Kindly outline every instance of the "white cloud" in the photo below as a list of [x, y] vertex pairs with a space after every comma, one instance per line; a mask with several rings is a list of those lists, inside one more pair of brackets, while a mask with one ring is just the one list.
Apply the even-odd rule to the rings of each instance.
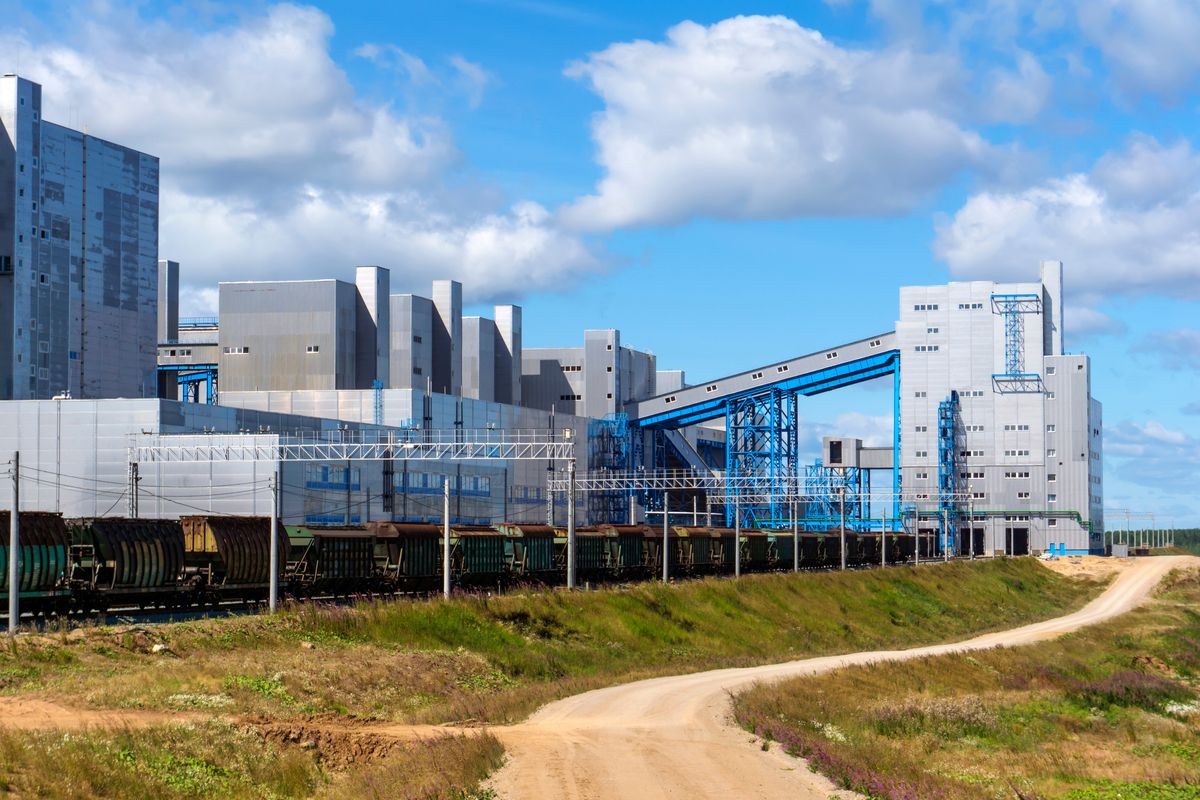
[[1024, 123], [1036, 118], [1047, 102], [1052, 88], [1052, 81], [1036, 58], [1028, 52], [1020, 51], [1017, 55], [1016, 71], [994, 70], [990, 77], [986, 102], [981, 110], [984, 116], [993, 122]]
[[1176, 98], [1195, 85], [1200, 66], [1200, 49], [1195, 45], [1200, 39], [1200, 6], [1192, 0], [1081, 0], [1076, 4], [1080, 31], [1101, 51], [1117, 86], [1132, 98], [1143, 92], [1152, 92], [1169, 99]]
[[1075, 304], [1068, 304], [1064, 310], [1066, 331], [1068, 336], [1085, 335], [1113, 335], [1126, 333], [1127, 327], [1125, 323], [1095, 309]]
[[467, 60], [459, 55], [453, 55], [449, 60], [451, 65], [457, 73], [459, 82], [468, 98], [468, 102], [471, 108], [476, 108], [481, 104], [485, 90], [491, 81], [491, 76], [481, 65]]
[[[1170, 429], [1155, 420], [1149, 420], [1144, 423], [1125, 421], [1114, 427], [1106, 428], [1104, 447], [1114, 473], [1125, 482], [1149, 488], [1152, 492], [1160, 495], [1169, 492], [1176, 493], [1180, 499], [1192, 497], [1196, 479], [1200, 477], [1200, 439], [1184, 431]], [[1192, 514], [1200, 509], [1192, 508]]]
[[1147, 353], [1155, 356], [1171, 369], [1191, 369], [1200, 372], [1200, 330], [1189, 328], [1181, 328], [1172, 330], [1151, 332], [1133, 347], [1134, 352]]
[[[0, 47], [21, 45], [23, 75], [44, 85], [45, 117], [153, 153], [162, 159], [160, 254], [181, 261], [182, 282], [195, 288], [226, 279], [344, 276], [353, 264], [370, 263], [391, 267], [396, 288], [423, 289], [432, 277], [456, 277], [476, 299], [550, 285], [563, 277], [602, 266], [583, 241], [560, 230], [555, 219], [535, 203], [506, 201], [466, 172], [450, 131], [440, 118], [361, 98], [329, 53], [332, 21], [317, 9], [283, 4], [245, 15], [234, 24], [198, 33], [118, 7], [82, 24], [78, 41], [31, 41], [26, 34], [0, 35]], [[369, 44], [358, 51], [362, 57], [398, 63], [417, 81], [430, 74], [423, 61], [397, 48]]]
[[564, 218], [580, 228], [601, 230], [630, 225], [679, 222], [698, 215], [732, 219], [798, 216], [894, 214], [909, 210], [964, 167], [982, 164], [992, 150], [980, 137], [952, 120], [963, 94], [956, 60], [900, 48], [875, 52], [843, 48], [783, 17], [736, 17], [707, 27], [687, 21], [668, 30], [665, 41], [619, 43], [570, 66], [566, 74], [586, 80], [606, 103], [592, 125], [604, 174], [594, 194], [579, 199], [564, 210]]
[[987, 191], [972, 195], [951, 219], [939, 223], [934, 250], [956, 276], [971, 278], [1030, 278], [1041, 258], [1064, 260], [1069, 276], [1068, 289], [1097, 296], [1101, 293], [1159, 293], [1191, 299], [1200, 298], [1200, 156], [1185, 141], [1166, 146], [1149, 137], [1134, 137], [1123, 150], [1105, 155], [1090, 173], [1078, 173], [1051, 179], [1017, 192]]

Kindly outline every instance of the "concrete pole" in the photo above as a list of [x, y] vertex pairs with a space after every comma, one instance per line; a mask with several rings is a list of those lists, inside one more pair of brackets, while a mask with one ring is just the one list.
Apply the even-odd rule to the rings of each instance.
[[735, 578], [740, 577], [741, 545], [740, 504], [740, 497], [735, 495], [735, 511], [734, 518], [735, 526], [734, 549], [734, 574]]
[[881, 555], [881, 567], [886, 567], [887, 563], [886, 550], [887, 520], [886, 510], [882, 518], [880, 543]]
[[845, 530], [845, 487], [839, 487], [840, 504], [840, 568], [844, 571], [847, 567], [847, 560]]
[[800, 546], [798, 513], [796, 501], [793, 500], [791, 507], [791, 515], [793, 542], [793, 572], [798, 572], [799, 566], [799, 550]]
[[19, 474], [19, 451], [14, 452], [12, 463], [12, 500], [10, 512], [9, 567], [8, 635], [12, 636], [16, 635], [19, 620], [20, 563], [19, 500], [20, 479]]
[[914, 510], [913, 514], [913, 518], [915, 542], [915, 565], [919, 567], [920, 561], [920, 518], [918, 513]]
[[576, 585], [576, 462], [573, 456], [568, 462], [568, 492], [567, 515], [567, 589], [574, 589]]
[[974, 540], [974, 534], [973, 499], [973, 493], [968, 499], [968, 535], [970, 558], [973, 561], [975, 557]]
[[629, 500], [629, 518], [628, 523], [631, 527], [636, 524], [636, 510], [637, 502], [635, 497], [631, 493]]
[[668, 583], [669, 577], [669, 493], [663, 492], [663, 537], [662, 554], [663, 582]]
[[950, 561], [949, 532], [948, 511], [943, 509], [943, 538], [942, 545], [944, 562]]
[[693, 504], [692, 521], [694, 527], [698, 527], [698, 497], [693, 494], [693, 499], [692, 506]]
[[444, 478], [443, 493], [443, 594], [446, 599], [450, 599], [451, 591], [451, 555], [450, 532], [450, 479], [448, 475]]
[[279, 462], [276, 462], [275, 469], [269, 481], [271, 494], [270, 554], [269, 559], [269, 611], [274, 612], [278, 607], [279, 585], [279, 528], [280, 502]]

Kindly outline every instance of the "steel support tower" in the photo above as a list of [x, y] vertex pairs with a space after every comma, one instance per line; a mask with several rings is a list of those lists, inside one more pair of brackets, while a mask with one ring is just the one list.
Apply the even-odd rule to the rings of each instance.
[[[626, 413], [618, 413], [591, 420], [588, 427], [588, 468], [593, 471], [604, 471], [623, 472], [630, 469], [630, 430]], [[628, 520], [630, 492], [608, 491], [588, 493], [588, 520], [592, 523], [624, 523]]]
[[[795, 393], [774, 388], [760, 394], [730, 399], [726, 412], [726, 473], [735, 478], [753, 478], [754, 486], [746, 488], [747, 501], [739, 504], [742, 526], [747, 527], [768, 527], [787, 524], [790, 511], [789, 503], [777, 489], [797, 474], [797, 402]], [[726, 525], [733, 525], [733, 505], [726, 506]]]
[[947, 398], [938, 404], [938, 477], [939, 527], [942, 532], [941, 541], [942, 547], [953, 551], [955, 547], [954, 527], [960, 510], [959, 448], [963, 441], [961, 418], [961, 408], [957, 391], [952, 390]]

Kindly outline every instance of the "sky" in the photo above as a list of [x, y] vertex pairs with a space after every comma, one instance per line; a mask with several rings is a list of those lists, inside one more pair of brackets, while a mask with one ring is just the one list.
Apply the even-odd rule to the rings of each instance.
[[[462, 280], [468, 312], [487, 315], [494, 301], [523, 305], [525, 346], [578, 345], [584, 328], [620, 328], [624, 343], [655, 352], [661, 369], [682, 368], [692, 383], [893, 329], [899, 286], [960, 280], [1034, 280], [1042, 258], [1066, 263], [1067, 350], [1092, 355], [1094, 393], [1104, 404], [1105, 496], [1111, 528], [1154, 512], [1157, 524], [1200, 525], [1200, 159], [1196, 130], [1200, 80], [1200, 5], [1187, 0], [993, 0], [918, 3], [883, 0], [784, 2], [573, 2], [553, 0], [315, 3], [18, 2], [0, 0], [0, 66], [44, 85], [44, 117], [151, 153], [161, 158], [160, 256], [181, 261], [183, 314], [214, 314], [218, 280], [352, 276], [356, 263], [390, 267], [394, 291], [425, 293], [435, 277]], [[808, 449], [827, 431], [891, 440], [891, 385], [884, 381], [801, 401]]]

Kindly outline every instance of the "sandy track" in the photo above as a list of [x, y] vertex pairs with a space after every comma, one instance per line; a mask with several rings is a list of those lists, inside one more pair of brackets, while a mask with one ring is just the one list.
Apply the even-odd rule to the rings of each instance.
[[1177, 556], [1132, 561], [1102, 595], [1074, 614], [1006, 631], [987, 634], [961, 642], [895, 651], [879, 651], [810, 659], [765, 667], [729, 669], [647, 680], [589, 692], [546, 705], [522, 725], [492, 729], [508, 749], [509, 761], [489, 782], [499, 795], [510, 800], [642, 798], [778, 798], [823, 800], [838, 793], [826, 779], [808, 771], [802, 762], [776, 751], [762, 752], [749, 735], [729, 725], [729, 696], [755, 683], [817, 673], [869, 662], [910, 659], [955, 652], [1027, 644], [1055, 637], [1124, 613], [1144, 599], [1171, 568], [1200, 565], [1200, 558]]

